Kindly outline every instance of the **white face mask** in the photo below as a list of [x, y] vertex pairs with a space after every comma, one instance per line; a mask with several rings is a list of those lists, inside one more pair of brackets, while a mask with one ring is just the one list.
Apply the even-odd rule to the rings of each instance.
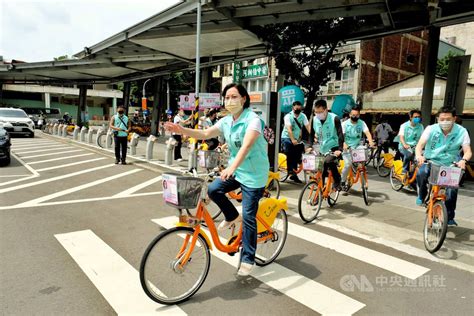
[[446, 131], [450, 130], [454, 123], [453, 121], [441, 121], [438, 123], [443, 131]]
[[325, 112], [321, 112], [323, 113], [317, 113], [315, 114], [316, 116], [319, 120], [325, 120], [327, 116], [327, 113]]
[[242, 105], [240, 101], [240, 99], [231, 99], [225, 101], [225, 108], [233, 115], [237, 114], [238, 113], [242, 110]]

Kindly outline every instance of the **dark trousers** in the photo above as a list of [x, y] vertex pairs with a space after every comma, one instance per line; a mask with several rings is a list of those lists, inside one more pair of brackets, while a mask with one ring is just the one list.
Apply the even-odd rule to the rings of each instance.
[[181, 154], [182, 140], [182, 136], [180, 135], [173, 135], [173, 137], [177, 142], [177, 143], [174, 149], [174, 159], [180, 159], [182, 158]]
[[282, 149], [285, 154], [286, 154], [287, 158], [287, 166], [288, 174], [293, 175], [298, 168], [298, 164], [301, 160], [302, 154], [304, 150], [304, 146], [305, 145], [301, 144], [294, 145], [289, 138], [282, 138], [281, 143], [282, 141]]
[[115, 150], [115, 156], [117, 161], [121, 161], [125, 162], [126, 161], [127, 147], [127, 136], [114, 136]]
[[334, 185], [337, 186], [340, 184], [341, 180], [341, 175], [339, 174], [338, 167], [338, 158], [333, 155], [328, 155], [325, 157], [324, 164], [323, 177], [327, 177], [328, 173], [328, 169], [330, 170], [334, 179]]

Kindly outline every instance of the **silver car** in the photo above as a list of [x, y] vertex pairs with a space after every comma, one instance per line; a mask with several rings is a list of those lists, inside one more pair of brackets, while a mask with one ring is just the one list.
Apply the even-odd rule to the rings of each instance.
[[23, 110], [14, 108], [0, 108], [0, 123], [4, 123], [4, 127], [10, 135], [20, 134], [18, 135], [26, 135], [29, 137], [34, 137], [34, 130], [35, 128], [34, 123]]

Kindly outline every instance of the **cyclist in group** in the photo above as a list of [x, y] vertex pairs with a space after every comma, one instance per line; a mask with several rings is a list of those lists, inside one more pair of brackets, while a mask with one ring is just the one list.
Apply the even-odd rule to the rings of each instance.
[[232, 204], [225, 194], [240, 187], [242, 195], [243, 233], [242, 237], [243, 247], [241, 257], [241, 264], [237, 275], [244, 276], [249, 275], [254, 265], [257, 240], [257, 230], [256, 215], [260, 199], [263, 195], [268, 176], [269, 164], [267, 153], [267, 143], [263, 136], [264, 122], [250, 108], [250, 96], [242, 84], [231, 83], [224, 88], [223, 93], [226, 108], [230, 113], [208, 129], [200, 130], [186, 128], [178, 124], [166, 123], [165, 128], [177, 134], [189, 136], [198, 139], [207, 139], [223, 135], [230, 151], [230, 160], [227, 168], [221, 172], [221, 176], [213, 181], [208, 188], [208, 196], [220, 207], [226, 219], [217, 227], [221, 230], [229, 228], [235, 223], [242, 221], [241, 217], [233, 204]]
[[[357, 148], [360, 144], [362, 136], [364, 133], [371, 147], [376, 146], [373, 140], [370, 132], [366, 124], [360, 117], [360, 108], [356, 106], [352, 108], [349, 114], [349, 119], [342, 123], [342, 129], [344, 136], [344, 146], [343, 144], [344, 151]], [[344, 163], [344, 167], [342, 171], [342, 186], [344, 190], [347, 190], [345, 182], [350, 168], [352, 164], [352, 158], [350, 154], [343, 154]]]
[[338, 160], [341, 156], [343, 148], [344, 140], [340, 118], [333, 113], [328, 112], [327, 104], [325, 100], [317, 100], [313, 108], [314, 119], [313, 120], [313, 128], [315, 132], [315, 142], [319, 142], [320, 146], [320, 153], [326, 155], [324, 163], [324, 176], [326, 176], [328, 169], [331, 170], [334, 180], [334, 188], [337, 190], [341, 190], [341, 177], [338, 171]]
[[403, 156], [403, 173], [407, 173], [409, 168], [410, 161], [412, 161], [414, 157], [414, 152], [410, 149], [415, 146], [418, 142], [423, 132], [424, 128], [422, 124], [421, 111], [417, 110], [411, 110], [409, 113], [410, 120], [406, 122], [401, 125], [400, 127], [398, 136], [399, 140], [399, 144], [398, 148], [400, 152]]
[[[417, 205], [422, 205], [427, 193], [428, 178], [430, 174], [430, 164], [424, 164], [425, 160], [427, 159], [438, 165], [449, 166], [458, 159], [459, 151], [462, 147], [463, 153], [463, 157], [455, 164], [464, 170], [467, 162], [472, 158], [472, 153], [470, 143], [470, 138], [466, 129], [455, 123], [456, 113], [455, 109], [448, 107], [442, 107], [438, 113], [438, 123], [428, 126], [424, 131], [416, 147], [416, 158], [420, 167], [417, 176], [418, 196], [416, 202]], [[457, 199], [457, 189], [449, 188], [446, 191], [446, 205], [448, 216], [448, 225], [457, 225], [454, 219]], [[422, 154], [422, 149], [425, 149], [424, 156]]]
[[293, 102], [292, 111], [284, 116], [284, 127], [282, 131], [281, 138], [282, 149], [287, 157], [287, 168], [290, 179], [297, 183], [302, 183], [294, 171], [297, 169], [298, 162], [301, 161], [302, 154], [304, 151], [304, 145], [300, 143], [302, 139], [303, 131], [303, 125], [310, 134], [310, 125], [306, 115], [302, 111], [302, 103], [298, 101]]

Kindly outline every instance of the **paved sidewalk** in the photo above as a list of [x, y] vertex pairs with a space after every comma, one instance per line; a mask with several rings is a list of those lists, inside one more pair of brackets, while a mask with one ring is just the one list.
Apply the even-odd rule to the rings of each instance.
[[[342, 192], [335, 207], [330, 209], [324, 202], [318, 221], [307, 225], [321, 225], [377, 242], [382, 243], [406, 252], [416, 252], [418, 256], [428, 257], [433, 260], [474, 272], [474, 182], [466, 182], [464, 187], [459, 190], [456, 218], [459, 227], [449, 227], [444, 247], [434, 255], [429, 254], [424, 248], [422, 236], [422, 232], [425, 216], [425, 209], [415, 205], [416, 192], [403, 189], [400, 193], [392, 190], [388, 178], [382, 178], [378, 176], [373, 168], [369, 166], [369, 193], [370, 203], [367, 207], [363, 201], [359, 184], [355, 185], [348, 194]], [[162, 170], [187, 170], [189, 149], [184, 145], [182, 149], [183, 162], [174, 162], [170, 167], [164, 164], [166, 146], [165, 141], [168, 137], [160, 137], [154, 144], [152, 160], [146, 160], [146, 138], [141, 138], [137, 150], [137, 154], [133, 156], [129, 155], [127, 160], [135, 164], [146, 165]], [[281, 184], [282, 196], [288, 198], [291, 220], [300, 221], [297, 206], [297, 202], [302, 185], [295, 184], [289, 181]], [[67, 139], [79, 146], [85, 146], [113, 154], [113, 149], [100, 149], [95, 145], [87, 144]], [[59, 139], [66, 140], [57, 136], [50, 136]]]

